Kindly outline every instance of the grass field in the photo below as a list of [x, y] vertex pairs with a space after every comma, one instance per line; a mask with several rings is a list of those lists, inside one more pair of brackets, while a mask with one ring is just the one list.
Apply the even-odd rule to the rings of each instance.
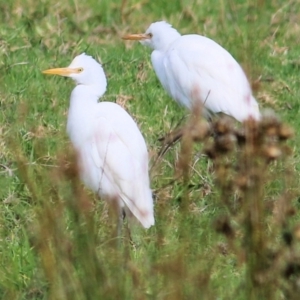
[[[300, 2], [296, 0], [234, 0], [138, 1], [134, 0], [112, 1], [86, 1], [22, 0], [8, 1], [0, 0], [0, 134], [0, 299], [241, 299], [298, 299], [300, 291], [300, 222], [299, 218], [300, 198], [299, 184], [300, 158], [298, 150], [300, 121], [299, 114], [300, 82]], [[225, 154], [219, 153], [213, 160], [203, 154], [213, 145], [212, 137], [196, 144], [185, 140], [171, 148], [151, 170], [151, 186], [155, 193], [155, 226], [147, 230], [140, 229], [135, 233], [136, 247], [131, 246], [125, 230], [121, 246], [116, 247], [114, 224], [107, 205], [82, 186], [74, 169], [74, 154], [65, 131], [66, 117], [70, 93], [74, 85], [70, 79], [44, 76], [41, 71], [49, 68], [67, 66], [76, 55], [85, 52], [102, 62], [108, 79], [108, 89], [103, 99], [121, 104], [136, 120], [147, 142], [152, 165], [161, 146], [158, 138], [171, 131], [187, 115], [186, 111], [167, 96], [155, 75], [150, 62], [150, 52], [139, 44], [121, 41], [121, 36], [127, 33], [144, 32], [150, 23], [162, 19], [167, 20], [182, 33], [197, 33], [210, 37], [222, 45], [240, 62], [253, 86], [254, 93], [262, 109], [272, 108], [285, 125], [277, 125], [267, 120], [267, 128], [291, 126], [295, 133], [291, 139], [278, 141], [275, 145], [282, 155], [270, 162], [268, 130], [263, 131], [263, 144], [257, 144], [250, 154], [245, 146], [235, 146]], [[252, 182], [250, 186], [244, 187], [244, 179]], [[189, 123], [187, 116], [181, 124]]]

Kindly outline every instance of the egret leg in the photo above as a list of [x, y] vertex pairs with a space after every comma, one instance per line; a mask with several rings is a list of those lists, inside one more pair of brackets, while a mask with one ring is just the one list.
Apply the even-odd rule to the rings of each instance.
[[158, 154], [158, 159], [162, 157], [174, 144], [180, 140], [183, 134], [183, 129], [181, 128], [178, 128], [158, 140], [163, 142], [163, 145], [161, 149]]
[[122, 240], [122, 232], [123, 220], [122, 207], [120, 207], [117, 196], [109, 199], [109, 205], [110, 225], [112, 229], [111, 234], [111, 245], [115, 248], [120, 248]]
[[126, 216], [127, 222], [126, 221], [124, 225], [125, 225], [126, 235], [126, 240], [128, 240], [133, 249], [136, 250], [137, 246], [137, 244], [135, 240], [136, 239], [138, 235], [135, 229], [138, 227], [139, 227], [135, 222], [134, 218], [132, 214], [129, 210], [125, 208], [124, 211], [124, 219]]
[[135, 245], [133, 241], [131, 232], [130, 227], [128, 221], [126, 224], [126, 234], [131, 245], [132, 246], [135, 248]]
[[158, 139], [159, 141], [163, 143], [162, 147], [158, 154], [157, 159], [158, 160], [168, 151], [170, 147], [174, 145], [177, 141], [179, 141], [182, 136], [183, 132], [183, 123], [186, 118], [186, 116], [184, 116], [177, 124], [174, 130], [170, 132], [164, 136]]
[[121, 208], [121, 210], [118, 216], [117, 230], [118, 248], [122, 247], [121, 246], [122, 240], [122, 230], [125, 216], [125, 212], [123, 208]]

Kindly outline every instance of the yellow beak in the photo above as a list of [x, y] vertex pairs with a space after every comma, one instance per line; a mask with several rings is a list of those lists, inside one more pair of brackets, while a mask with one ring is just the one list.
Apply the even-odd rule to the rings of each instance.
[[79, 73], [78, 69], [68, 68], [69, 67], [65, 68], [60, 68], [48, 69], [41, 72], [44, 74], [49, 74], [53, 75], [68, 76], [74, 74]]
[[147, 34], [130, 34], [123, 36], [122, 39], [127, 40], [141, 40], [150, 39], [150, 36]]

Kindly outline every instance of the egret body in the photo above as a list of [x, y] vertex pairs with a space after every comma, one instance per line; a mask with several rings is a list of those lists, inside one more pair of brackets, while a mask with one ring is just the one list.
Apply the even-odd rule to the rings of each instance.
[[144, 139], [136, 124], [127, 112], [117, 104], [109, 102], [102, 102], [98, 103], [98, 99], [105, 93], [107, 82], [102, 66], [91, 57], [84, 53], [74, 58], [69, 67], [44, 70], [44, 74], [55, 74], [72, 78], [77, 84], [71, 94], [67, 125], [67, 132], [74, 147], [78, 154], [78, 162], [81, 179], [89, 188], [98, 193], [101, 197], [117, 201], [120, 211], [124, 208], [127, 215], [133, 215], [146, 229], [154, 224], [152, 192], [149, 187], [148, 162], [148, 153]]
[[194, 34], [182, 35], [168, 23], [162, 21], [151, 24], [144, 34], [130, 34], [123, 37], [126, 40], [138, 40], [144, 45], [149, 47], [153, 50], [151, 56], [152, 64], [156, 74], [164, 88], [172, 98], [189, 109], [202, 105], [207, 113], [219, 113], [221, 112], [233, 117], [240, 122], [250, 117], [258, 120], [260, 116], [258, 104], [252, 94], [251, 87], [243, 70], [231, 54], [214, 41], [206, 37]]

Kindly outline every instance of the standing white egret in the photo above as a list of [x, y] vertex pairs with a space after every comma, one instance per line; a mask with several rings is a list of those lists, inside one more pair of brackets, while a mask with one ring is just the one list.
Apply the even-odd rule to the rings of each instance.
[[107, 82], [102, 66], [91, 57], [84, 53], [74, 58], [69, 67], [44, 70], [43, 74], [55, 74], [72, 78], [77, 84], [71, 94], [67, 125], [67, 131], [73, 145], [78, 154], [78, 161], [81, 178], [86, 185], [102, 197], [118, 201], [120, 212], [124, 208], [127, 215], [133, 215], [146, 228], [154, 225], [153, 204], [152, 193], [149, 187], [148, 162], [148, 153], [144, 139], [136, 124], [129, 114], [117, 104], [109, 102], [98, 103], [98, 99], [105, 93]]
[[212, 40], [206, 37], [194, 34], [185, 35], [181, 36], [180, 33], [169, 24], [164, 21], [160, 21], [151, 24], [144, 34], [130, 34], [123, 37], [126, 40], [138, 40], [144, 45], [153, 49], [151, 56], [151, 60], [156, 74], [165, 89], [171, 97], [189, 109], [191, 109], [199, 104], [204, 105], [205, 109], [212, 113], [219, 113], [221, 112], [233, 117], [240, 122], [250, 117], [258, 120], [260, 116], [258, 104], [252, 94], [251, 88], [245, 74], [240, 66], [228, 51]]

